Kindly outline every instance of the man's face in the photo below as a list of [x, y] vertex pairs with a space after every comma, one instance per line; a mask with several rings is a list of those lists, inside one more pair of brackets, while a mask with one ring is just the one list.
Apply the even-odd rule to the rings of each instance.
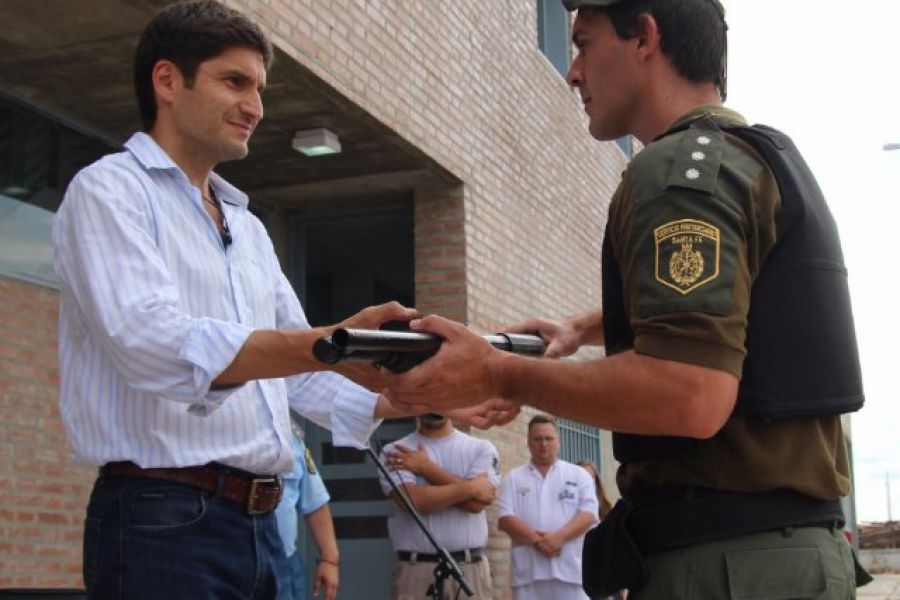
[[262, 55], [251, 48], [235, 47], [226, 50], [219, 55], [200, 64], [191, 87], [184, 85], [179, 86], [173, 104], [173, 116], [175, 128], [185, 146], [215, 164], [225, 161], [242, 159], [247, 155], [249, 139], [263, 116], [261, 94], [266, 82], [266, 71]]
[[567, 82], [578, 90], [589, 118], [589, 130], [592, 136], [599, 140], [613, 140], [628, 134], [639, 104], [640, 96], [636, 87], [636, 54], [633, 50], [637, 43], [635, 39], [623, 40], [618, 37], [611, 21], [604, 13], [582, 10], [578, 12], [573, 26], [572, 41], [578, 51], [567, 74]]
[[533, 465], [540, 466], [552, 465], [556, 461], [560, 447], [557, 429], [552, 423], [538, 423], [531, 426], [528, 436], [528, 444]]

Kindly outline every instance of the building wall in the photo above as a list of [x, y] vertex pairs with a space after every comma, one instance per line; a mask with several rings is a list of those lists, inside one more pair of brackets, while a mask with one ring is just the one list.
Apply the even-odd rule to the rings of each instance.
[[490, 331], [533, 313], [565, 315], [598, 306], [600, 245], [607, 204], [626, 159], [614, 143], [597, 143], [589, 137], [580, 101], [537, 48], [536, 0], [430, 2], [281, 0], [232, 0], [228, 2], [250, 14], [268, 30], [279, 47], [461, 179], [465, 222], [466, 316], [471, 326]]
[[58, 292], [0, 276], [0, 429], [0, 587], [78, 587], [81, 582], [81, 545], [84, 511], [94, 470], [73, 466], [69, 461], [64, 432], [57, 408], [58, 381], [57, 348]]

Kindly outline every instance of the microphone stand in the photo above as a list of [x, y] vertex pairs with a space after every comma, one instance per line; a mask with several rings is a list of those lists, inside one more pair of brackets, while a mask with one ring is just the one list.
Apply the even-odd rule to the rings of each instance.
[[387, 480], [389, 484], [406, 509], [435, 550], [438, 560], [437, 564], [434, 570], [434, 581], [425, 594], [433, 600], [444, 600], [443, 590], [445, 580], [449, 577], [453, 577], [467, 596], [472, 597], [474, 593], [459, 566], [446, 549], [439, 545], [431, 532], [422, 520], [421, 516], [406, 495], [405, 490], [401, 490], [390, 474], [387, 468], [370, 447], [366, 447], [367, 452], [381, 473]]

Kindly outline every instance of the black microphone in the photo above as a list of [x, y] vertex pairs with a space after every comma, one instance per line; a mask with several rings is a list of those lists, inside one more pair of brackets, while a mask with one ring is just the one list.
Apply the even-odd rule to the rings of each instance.
[[225, 212], [220, 209], [222, 216], [222, 226], [221, 237], [224, 248], [228, 248], [232, 244], [233, 240], [227, 220], [224, 213]]

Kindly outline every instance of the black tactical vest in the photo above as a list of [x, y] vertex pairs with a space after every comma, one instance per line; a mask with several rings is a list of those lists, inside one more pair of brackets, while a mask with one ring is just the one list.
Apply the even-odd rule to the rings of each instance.
[[[845, 266], [836, 225], [814, 177], [792, 141], [785, 134], [763, 125], [749, 127], [704, 118], [703, 127], [716, 127], [747, 142], [763, 157], [775, 176], [782, 198], [782, 207], [776, 219], [776, 240], [752, 285], [746, 342], [747, 351], [734, 415], [755, 415], [766, 419], [834, 415], [858, 410], [863, 404], [862, 382]], [[621, 275], [607, 234], [603, 246], [603, 321], [607, 356], [633, 348], [634, 337], [625, 308]], [[614, 434], [614, 454], [620, 463], [669, 456], [695, 445], [698, 439]]]

